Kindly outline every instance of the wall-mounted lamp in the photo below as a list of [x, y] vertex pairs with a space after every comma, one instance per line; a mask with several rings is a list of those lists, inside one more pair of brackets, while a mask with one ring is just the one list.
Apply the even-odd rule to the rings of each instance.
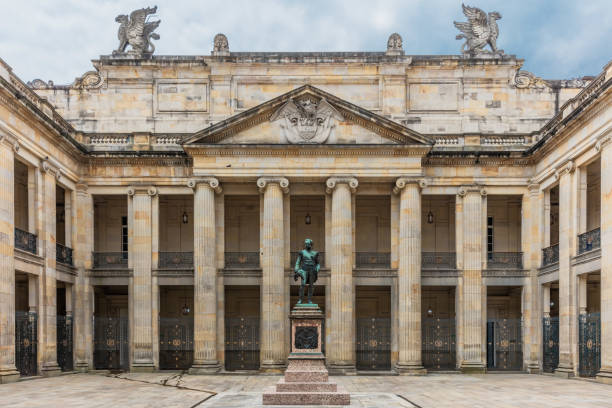
[[305, 223], [306, 225], [310, 225], [311, 223], [311, 217], [309, 213], [307, 213], [305, 217]]
[[185, 303], [181, 310], [182, 315], [185, 316], [189, 315], [190, 311], [190, 307]]
[[188, 224], [188, 214], [185, 212], [183, 212], [182, 217], [182, 223], [184, 224]]
[[433, 311], [430, 305], [427, 310], [427, 315], [428, 317], [432, 317], [433, 315]]
[[427, 215], [427, 221], [430, 225], [431, 224], [434, 222], [434, 216], [431, 210], [430, 210]]
[[550, 303], [550, 307], [554, 307], [555, 304], [554, 301], [551, 301]]

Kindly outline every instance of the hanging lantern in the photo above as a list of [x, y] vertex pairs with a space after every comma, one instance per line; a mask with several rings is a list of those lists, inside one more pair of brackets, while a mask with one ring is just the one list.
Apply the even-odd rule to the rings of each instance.
[[188, 224], [188, 214], [185, 212], [183, 212], [182, 217], [182, 223], [184, 224]]
[[306, 225], [310, 225], [311, 223], [311, 217], [309, 213], [307, 213], [305, 217], [305, 223]]
[[431, 224], [434, 222], [434, 216], [431, 210], [430, 209], [427, 215], [427, 221], [430, 225]]
[[433, 311], [430, 305], [427, 310], [427, 315], [428, 317], [432, 317], [433, 315]]
[[190, 311], [190, 307], [185, 303], [181, 310], [182, 315], [185, 316], [189, 315]]

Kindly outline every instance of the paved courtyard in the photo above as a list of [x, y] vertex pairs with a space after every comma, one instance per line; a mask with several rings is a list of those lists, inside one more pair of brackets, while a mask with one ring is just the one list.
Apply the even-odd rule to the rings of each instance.
[[[192, 376], [166, 372], [162, 373], [142, 374], [132, 373], [116, 375], [96, 374], [72, 374], [58, 377], [19, 382], [0, 386], [0, 406], [4, 408], [13, 407], [59, 407], [63, 408], [86, 407], [209, 408], [259, 407], [261, 403], [261, 390], [276, 384], [280, 376], [219, 375], [215, 376]], [[480, 408], [533, 407], [544, 408], [583, 407], [612, 408], [612, 386], [581, 380], [565, 380], [550, 376], [518, 374], [491, 374], [483, 376], [474, 376], [450, 374], [436, 374], [423, 377], [374, 376], [331, 377], [351, 393], [352, 401], [351, 407], [368, 408], [410, 408], [414, 407], [429, 408]]]

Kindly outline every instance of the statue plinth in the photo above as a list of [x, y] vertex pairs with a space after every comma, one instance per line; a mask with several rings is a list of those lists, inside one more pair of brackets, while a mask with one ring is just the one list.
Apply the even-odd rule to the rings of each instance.
[[328, 372], [325, 366], [325, 356], [322, 351], [323, 329], [324, 316], [317, 304], [296, 304], [290, 314], [291, 326], [291, 351], [288, 358], [289, 362], [284, 378], [277, 383], [276, 387], [263, 394], [263, 405], [350, 405], [350, 395], [339, 387], [336, 383], [329, 382]]

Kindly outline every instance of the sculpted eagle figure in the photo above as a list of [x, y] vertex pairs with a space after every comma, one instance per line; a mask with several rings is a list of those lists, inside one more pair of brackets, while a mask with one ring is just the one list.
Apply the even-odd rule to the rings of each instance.
[[134, 11], [129, 16], [121, 14], [116, 17], [115, 21], [119, 23], [118, 38], [120, 42], [119, 47], [112, 54], [124, 54], [128, 44], [132, 47], [130, 53], [139, 56], [146, 54], [152, 54], [155, 48], [150, 39], [158, 40], [160, 37], [158, 34], [153, 32], [160, 24], [162, 20], [152, 21], [147, 21], [149, 15], [156, 13], [157, 6], [139, 9]]
[[[454, 22], [455, 27], [463, 33], [456, 36], [456, 39], [464, 39], [466, 40], [461, 49], [462, 53], [474, 56], [491, 53], [501, 55], [504, 51], [497, 49], [496, 41], [499, 33], [498, 25], [496, 21], [502, 18], [501, 14], [495, 11], [487, 13], [480, 9], [473, 7], [462, 5], [464, 15], [468, 18], [468, 22]], [[484, 48], [488, 44], [491, 48], [491, 52], [485, 51]]]

